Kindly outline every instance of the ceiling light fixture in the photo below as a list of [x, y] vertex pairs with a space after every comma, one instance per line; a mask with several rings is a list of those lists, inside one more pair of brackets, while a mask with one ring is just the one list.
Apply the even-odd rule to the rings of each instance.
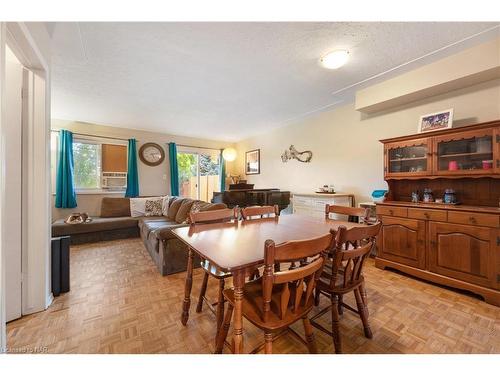
[[223, 150], [222, 155], [224, 159], [225, 160], [229, 162], [233, 161], [236, 159], [237, 155], [237, 153], [235, 149], [230, 147]]
[[339, 68], [345, 64], [348, 61], [349, 57], [349, 52], [345, 50], [337, 50], [327, 54], [320, 59], [322, 66], [328, 69], [335, 69]]

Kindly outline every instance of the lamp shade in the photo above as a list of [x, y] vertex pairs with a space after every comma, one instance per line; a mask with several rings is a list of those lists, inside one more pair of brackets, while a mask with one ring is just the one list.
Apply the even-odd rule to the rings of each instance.
[[223, 159], [230, 162], [235, 160], [237, 155], [237, 153], [235, 149], [233, 148], [225, 148], [222, 153]]

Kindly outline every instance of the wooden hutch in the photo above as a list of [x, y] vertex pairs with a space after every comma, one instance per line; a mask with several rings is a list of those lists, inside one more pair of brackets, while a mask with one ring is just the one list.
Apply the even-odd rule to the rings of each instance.
[[[377, 215], [383, 225], [378, 243], [379, 247], [376, 263], [377, 268], [393, 268], [414, 276], [437, 283], [470, 291], [482, 296], [487, 302], [500, 307], [500, 120], [486, 123], [426, 133], [381, 140], [384, 145], [384, 177], [390, 187], [386, 202], [377, 203]], [[431, 189], [435, 198], [443, 198], [445, 189], [454, 189], [459, 204], [427, 203], [412, 203], [412, 192], [419, 191], [421, 200], [424, 189]]]

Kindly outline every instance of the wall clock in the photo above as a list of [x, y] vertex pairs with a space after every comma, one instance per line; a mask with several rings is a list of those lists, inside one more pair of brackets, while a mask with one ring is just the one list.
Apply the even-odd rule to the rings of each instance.
[[155, 143], [145, 143], [140, 147], [139, 152], [139, 156], [141, 161], [145, 164], [149, 166], [156, 166], [161, 164], [165, 158], [165, 153], [162, 147]]

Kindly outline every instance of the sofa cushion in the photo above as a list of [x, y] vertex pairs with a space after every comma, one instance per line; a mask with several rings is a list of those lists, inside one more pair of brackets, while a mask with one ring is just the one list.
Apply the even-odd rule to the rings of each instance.
[[130, 207], [130, 199], [128, 198], [116, 197], [118, 198], [110, 197], [103, 197], [101, 203], [101, 212], [100, 217], [104, 218], [115, 217], [122, 217], [131, 216]]
[[175, 197], [174, 199], [170, 201], [168, 212], [168, 218], [173, 221], [175, 221], [176, 216], [179, 209], [185, 198], [183, 198]]
[[196, 201], [191, 199], [185, 199], [180, 206], [175, 217], [175, 221], [180, 224], [186, 222], [187, 220], [188, 215], [191, 209], [191, 208]]
[[97, 232], [104, 231], [136, 227], [138, 223], [137, 219], [129, 217], [116, 217], [108, 218], [94, 217], [90, 223], [72, 224], [66, 224], [63, 219], [55, 221], [52, 225], [52, 236], [55, 237], [74, 234]]

